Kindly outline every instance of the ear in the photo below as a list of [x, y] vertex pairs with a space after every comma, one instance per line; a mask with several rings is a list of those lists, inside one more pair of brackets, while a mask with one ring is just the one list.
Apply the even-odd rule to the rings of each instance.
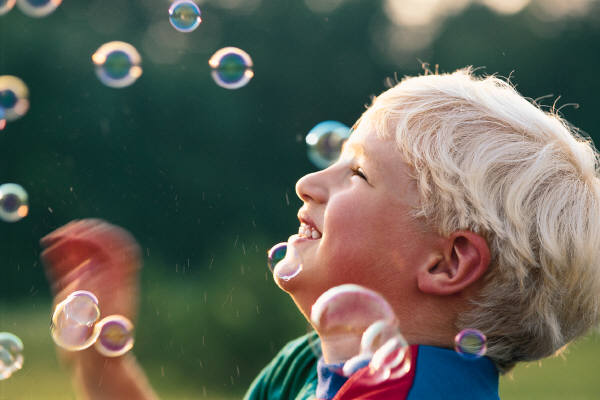
[[447, 239], [443, 257], [437, 264], [425, 266], [417, 272], [418, 287], [422, 292], [437, 295], [450, 295], [458, 293], [479, 280], [488, 268], [490, 261], [490, 252], [486, 240], [478, 234], [468, 231], [458, 231], [451, 234]]

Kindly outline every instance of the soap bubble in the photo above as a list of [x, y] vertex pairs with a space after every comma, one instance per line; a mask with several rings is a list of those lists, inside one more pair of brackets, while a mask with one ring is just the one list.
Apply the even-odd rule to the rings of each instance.
[[287, 243], [279, 243], [271, 248], [268, 253], [268, 265], [273, 274], [275, 279], [286, 281], [290, 280], [297, 276], [303, 270], [303, 264], [301, 256], [295, 248]]
[[409, 346], [400, 332], [395, 314], [387, 301], [376, 292], [355, 284], [345, 284], [330, 289], [321, 295], [313, 305], [311, 311], [311, 322], [320, 335], [322, 341], [327, 342], [329, 348], [337, 349], [335, 354], [328, 354], [328, 363], [336, 364], [343, 363], [341, 374], [349, 376], [366, 366], [368, 367], [360, 378], [361, 383], [374, 384], [390, 379], [396, 379], [405, 375], [409, 370], [411, 364]]
[[198, 6], [193, 1], [187, 0], [179, 0], [174, 2], [173, 2], [169, 9], [169, 19], [172, 26], [180, 32], [192, 32], [198, 27], [201, 22], [201, 12]]
[[0, 106], [0, 130], [3, 130], [6, 126], [6, 118], [4, 108]]
[[335, 162], [339, 158], [343, 143], [348, 139], [351, 131], [349, 127], [337, 121], [325, 121], [316, 125], [310, 130], [305, 139], [308, 146], [308, 156], [311, 162], [317, 167], [322, 169], [326, 168]]
[[64, 300], [57, 305], [53, 314], [51, 324], [51, 334], [53, 339], [58, 346], [70, 351], [76, 351], [85, 349], [91, 346], [96, 340], [98, 333], [94, 328], [94, 324], [98, 320], [100, 313], [96, 296], [92, 292], [81, 290], [72, 293]]
[[3, 15], [9, 12], [14, 6], [16, 2], [16, 0], [0, 0], [0, 15]]
[[5, 332], [0, 332], [0, 380], [8, 379], [14, 372], [19, 370], [22, 368], [24, 359], [22, 354], [23, 350], [23, 343], [18, 337], [11, 333]]
[[227, 89], [237, 89], [246, 85], [254, 77], [252, 58], [244, 51], [235, 47], [226, 47], [216, 51], [209, 60], [209, 65], [212, 70], [211, 74], [215, 82], [220, 86]]
[[132, 348], [134, 343], [133, 332], [133, 325], [129, 319], [120, 315], [112, 315], [102, 319], [95, 327], [97, 339], [95, 345], [96, 350], [103, 355], [109, 357], [115, 357], [120, 356], [126, 353]]
[[12, 183], [7, 183], [0, 185], [0, 219], [6, 222], [15, 222], [27, 216], [29, 208], [28, 205], [28, 197], [27, 193], [20, 185]]
[[96, 74], [101, 82], [109, 87], [118, 88], [126, 87], [134, 83], [142, 74], [141, 61], [141, 57], [136, 49], [131, 45], [127, 43], [119, 41], [115, 41], [106, 43], [99, 47], [92, 56], [92, 60], [95, 65]]
[[27, 87], [21, 79], [17, 77], [9, 75], [0, 76], [0, 106], [3, 110], [5, 115], [5, 119], [10, 122], [19, 118], [26, 114], [29, 108], [29, 102], [28, 98], [29, 92]]
[[55, 11], [62, 2], [62, 0], [17, 0], [17, 4], [21, 11], [28, 16], [37, 18], [46, 16], [50, 14]]
[[284, 259], [286, 254], [287, 245], [286, 241], [275, 245], [268, 251], [268, 266], [271, 272], [273, 272], [277, 263]]
[[482, 357], [487, 352], [487, 340], [485, 335], [480, 331], [476, 329], [464, 329], [455, 336], [455, 349], [459, 355], [467, 359], [476, 359]]

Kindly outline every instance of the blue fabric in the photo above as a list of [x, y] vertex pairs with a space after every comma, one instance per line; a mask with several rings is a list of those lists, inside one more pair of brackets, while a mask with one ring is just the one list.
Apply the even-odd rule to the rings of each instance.
[[334, 364], [326, 364], [321, 356], [318, 362], [317, 368], [318, 378], [318, 383], [316, 391], [316, 395], [317, 399], [331, 400], [348, 378], [342, 375], [342, 370], [344, 363]]
[[433, 399], [456, 400], [498, 400], [498, 372], [492, 361], [486, 357], [475, 359], [465, 359], [453, 350], [436, 347], [420, 345], [418, 349], [415, 378], [407, 400], [428, 400]]

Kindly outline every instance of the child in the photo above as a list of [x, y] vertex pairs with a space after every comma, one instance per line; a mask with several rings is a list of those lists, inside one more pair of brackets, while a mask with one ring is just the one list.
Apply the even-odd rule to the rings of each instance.
[[[328, 374], [325, 366], [342, 353], [352, 354], [356, 348], [341, 349], [321, 335], [322, 360], [318, 360], [310, 349], [311, 335], [292, 342], [258, 375], [245, 399], [362, 399], [491, 399], [498, 398], [498, 373], [509, 371], [517, 362], [535, 360], [550, 356], [599, 322], [600, 290], [600, 189], [595, 148], [557, 115], [545, 112], [519, 95], [510, 84], [494, 77], [476, 78], [468, 68], [453, 73], [406, 78], [379, 96], [357, 122], [339, 160], [327, 169], [300, 178], [295, 189], [304, 204], [298, 214], [301, 230], [287, 242], [302, 258], [303, 270], [291, 280], [276, 279], [277, 285], [290, 294], [301, 312], [308, 318], [312, 304], [329, 288], [351, 282], [379, 292], [391, 304], [414, 359], [406, 376], [374, 386], [361, 384], [361, 369], [348, 379]], [[98, 221], [79, 221], [58, 230], [42, 240], [44, 260], [59, 300], [75, 289], [87, 289], [97, 294], [101, 308], [133, 317], [138, 258], [134, 240], [117, 228]], [[113, 369], [110, 384], [104, 374], [102, 389], [114, 391], [112, 396], [95, 392], [94, 370], [106, 361], [92, 351], [72, 354], [77, 379], [86, 394], [93, 398], [124, 398], [121, 390], [129, 390], [127, 398], [152, 398], [152, 393], [131, 355], [108, 361]], [[487, 336], [488, 355], [475, 361], [462, 360], [452, 349], [456, 333], [466, 328], [478, 329]], [[77, 268], [83, 260], [96, 260]]]

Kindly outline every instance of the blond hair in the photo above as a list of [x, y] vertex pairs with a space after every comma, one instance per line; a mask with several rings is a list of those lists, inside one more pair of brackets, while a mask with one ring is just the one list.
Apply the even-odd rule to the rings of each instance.
[[476, 77], [469, 67], [450, 74], [437, 74], [404, 78], [400, 83], [378, 96], [360, 119], [371, 122], [380, 136], [394, 137], [403, 158], [412, 168], [419, 189], [421, 202], [414, 216], [432, 221], [442, 235], [466, 229], [486, 237], [493, 258], [484, 278], [484, 286], [468, 311], [461, 314], [456, 322], [456, 329], [474, 328], [486, 333], [488, 340], [488, 354], [502, 373], [510, 370], [518, 361], [539, 359], [548, 356], [598, 323], [600, 290], [600, 183], [598, 176], [598, 155], [591, 142], [552, 110], [547, 112], [521, 96], [510, 83], [493, 76]]

